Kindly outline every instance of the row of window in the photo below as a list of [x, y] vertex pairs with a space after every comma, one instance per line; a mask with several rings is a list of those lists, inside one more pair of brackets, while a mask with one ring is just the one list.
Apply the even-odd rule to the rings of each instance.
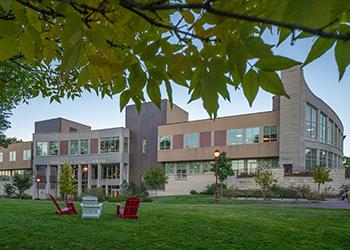
[[[227, 143], [229, 145], [233, 145], [246, 144], [274, 142], [277, 141], [277, 125], [270, 126], [264, 126], [262, 138], [261, 139], [260, 127], [248, 128], [237, 128], [228, 130], [228, 134]], [[184, 135], [184, 148], [195, 148], [199, 147], [199, 133], [189, 133]], [[159, 136], [159, 150], [167, 150], [172, 148], [172, 136]]]
[[[59, 155], [59, 141], [51, 141], [49, 142], [36, 142], [36, 155], [39, 156], [55, 155]], [[69, 155], [80, 155], [89, 154], [89, 139], [84, 139], [82, 140], [73, 140], [69, 141]], [[119, 152], [120, 141], [119, 137], [110, 137], [106, 138], [100, 138], [100, 153], [104, 153]], [[129, 143], [129, 139], [126, 137], [124, 137], [123, 144], [124, 152], [128, 152]]]
[[10, 181], [12, 175], [13, 177], [16, 174], [22, 174], [26, 171], [29, 171], [27, 170], [0, 170], [0, 181]]
[[[165, 163], [165, 171], [168, 176], [174, 176], [178, 179], [186, 179], [188, 175], [213, 174], [213, 161], [205, 161], [201, 162], [192, 162], [170, 163]], [[270, 168], [274, 168], [278, 167], [278, 158], [272, 158], [268, 159], [261, 159], [239, 160], [231, 160], [232, 168], [237, 176], [242, 173], [253, 174], [258, 166], [264, 166]]]
[[334, 123], [332, 119], [327, 117], [322, 111], [317, 120], [317, 116], [318, 110], [313, 106], [308, 103], [305, 107], [305, 137], [311, 140], [318, 140], [321, 142], [330, 144], [340, 148], [344, 147], [343, 146], [343, 134], [340, 128]]
[[[23, 156], [22, 160], [31, 160], [31, 150], [23, 150]], [[9, 161], [16, 161], [16, 151], [10, 151], [9, 154]], [[0, 152], [0, 162], [3, 162], [4, 157], [3, 152]]]
[[324, 150], [320, 150], [311, 148], [306, 148], [305, 151], [305, 169], [308, 171], [312, 170], [317, 165], [325, 167], [332, 168], [340, 167], [342, 164], [342, 157], [332, 152], [328, 152]]

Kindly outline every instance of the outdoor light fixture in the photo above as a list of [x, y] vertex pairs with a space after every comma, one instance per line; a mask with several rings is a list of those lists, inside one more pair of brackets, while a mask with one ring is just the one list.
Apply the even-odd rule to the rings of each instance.
[[83, 169], [84, 172], [88, 171], [88, 167], [86, 166], [84, 166]]
[[41, 180], [40, 177], [36, 177], [37, 189], [37, 198], [35, 199], [40, 199], [39, 196], [39, 185]]
[[219, 188], [218, 183], [218, 161], [220, 154], [220, 152], [217, 148], [214, 152], [215, 168], [215, 178], [216, 178], [215, 199], [216, 203], [218, 200], [219, 191], [218, 188]]
[[85, 191], [87, 191], [88, 187], [88, 173], [87, 175], [88, 170], [88, 166], [85, 165], [83, 168], [83, 172], [85, 172]]

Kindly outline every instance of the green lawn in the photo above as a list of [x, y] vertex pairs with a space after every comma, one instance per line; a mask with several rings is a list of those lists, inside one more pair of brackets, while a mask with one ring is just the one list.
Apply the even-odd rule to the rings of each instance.
[[98, 220], [81, 219], [80, 215], [66, 216], [59, 216], [54, 214], [55, 207], [48, 201], [14, 200], [0, 199], [0, 249], [137, 249], [303, 249], [349, 249], [350, 223], [350, 211], [344, 210], [300, 208], [263, 207], [251, 206], [247, 204], [234, 204], [240, 202], [230, 201], [232, 204], [211, 204], [211, 198], [203, 196], [197, 197], [170, 197], [158, 198], [152, 203], [142, 203], [139, 213], [140, 218], [136, 220], [122, 220], [115, 217], [115, 206], [111, 203], [104, 203], [102, 219]]

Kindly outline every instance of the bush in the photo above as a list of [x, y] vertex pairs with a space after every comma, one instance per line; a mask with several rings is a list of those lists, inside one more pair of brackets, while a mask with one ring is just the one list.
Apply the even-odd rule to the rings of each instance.
[[317, 201], [321, 201], [325, 200], [324, 195], [318, 192], [311, 192], [306, 198], [309, 200]]
[[[201, 191], [200, 194], [210, 195], [214, 195], [214, 194], [216, 190], [216, 184], [214, 183], [210, 185], [207, 185], [205, 190]], [[223, 186], [223, 193], [227, 188], [227, 187], [224, 183]]]
[[151, 197], [147, 196], [143, 196], [145, 197], [141, 197], [141, 202], [152, 202], [153, 201]]
[[199, 193], [195, 190], [191, 190], [190, 193], [192, 195], [198, 195]]
[[298, 194], [296, 190], [294, 188], [290, 187], [282, 187], [275, 184], [271, 186], [271, 192], [273, 193], [276, 198], [298, 198]]
[[6, 183], [2, 186], [4, 186], [4, 192], [6, 197], [13, 197], [15, 195], [16, 191], [16, 189], [12, 183]]
[[261, 198], [263, 197], [263, 194], [261, 190], [257, 189], [249, 189], [246, 195], [246, 197]]
[[97, 197], [99, 201], [103, 201], [107, 200], [108, 197], [105, 194], [105, 190], [101, 188], [92, 188], [88, 190], [88, 191], [81, 194], [81, 197], [86, 196], [93, 196]]
[[311, 187], [308, 185], [299, 185], [297, 186], [291, 186], [291, 188], [295, 190], [297, 194], [297, 196], [301, 199], [307, 198], [312, 192]]
[[350, 191], [348, 191], [347, 194], [347, 198], [350, 202]]
[[230, 187], [223, 191], [223, 196], [226, 197], [231, 198], [235, 198], [239, 196], [239, 192], [240, 192], [238, 188], [233, 186]]
[[120, 195], [119, 195], [112, 197], [108, 197], [107, 200], [109, 202], [122, 202], [126, 201], [128, 197], [126, 196]]

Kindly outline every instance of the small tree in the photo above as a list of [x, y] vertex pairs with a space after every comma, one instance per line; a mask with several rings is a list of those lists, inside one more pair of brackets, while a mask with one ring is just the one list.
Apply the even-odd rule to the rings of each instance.
[[59, 181], [60, 190], [62, 194], [62, 195], [66, 200], [67, 195], [72, 195], [76, 194], [77, 189], [75, 181], [74, 171], [72, 167], [68, 164], [65, 162], [62, 167], [61, 169], [61, 173]]
[[264, 166], [259, 166], [256, 171], [255, 177], [254, 178], [256, 183], [260, 188], [262, 192], [264, 200], [265, 198], [266, 200], [266, 194], [267, 192], [273, 184], [277, 183], [277, 180], [278, 179], [274, 178], [272, 170]]
[[[233, 176], [234, 174], [234, 170], [233, 172], [231, 161], [229, 157], [228, 159], [226, 152], [221, 152], [218, 161], [218, 176], [220, 183], [220, 197], [222, 196], [223, 190], [223, 186], [224, 182], [229, 176]], [[216, 172], [215, 171], [215, 164], [213, 164], [212, 171]]]
[[19, 198], [23, 198], [24, 196], [24, 192], [30, 188], [33, 184], [33, 176], [31, 171], [26, 171], [22, 174], [15, 173], [12, 179], [12, 183], [15, 188], [17, 189]]
[[145, 173], [144, 177], [144, 181], [146, 185], [147, 185], [156, 191], [156, 197], [157, 195], [157, 191], [161, 186], [166, 184], [167, 182], [168, 176], [166, 176], [165, 171], [159, 167], [157, 166], [151, 168]]
[[120, 194], [123, 196], [128, 196], [128, 183], [125, 181], [127, 180], [123, 180], [123, 181], [120, 187]]
[[313, 176], [314, 182], [318, 184], [318, 194], [320, 191], [320, 184], [326, 184], [324, 183], [329, 182], [333, 180], [330, 178], [330, 170], [326, 169], [325, 167], [317, 166], [316, 166], [313, 172]]
[[4, 192], [7, 197], [11, 197], [14, 196], [15, 192], [16, 194], [16, 189], [13, 185], [12, 183], [5, 183], [4, 185], [3, 183], [4, 191]]

